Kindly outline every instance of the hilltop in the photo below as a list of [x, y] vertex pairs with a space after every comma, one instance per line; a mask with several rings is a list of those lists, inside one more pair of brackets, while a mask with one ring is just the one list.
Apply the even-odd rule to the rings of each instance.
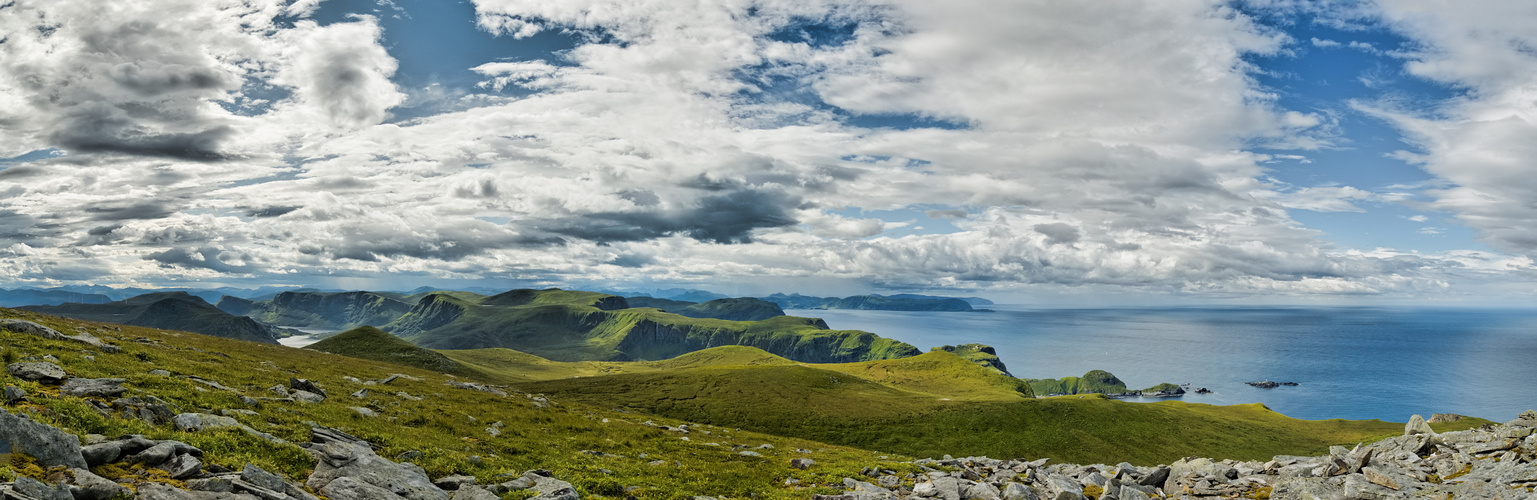
[[432, 293], [418, 300], [411, 311], [382, 328], [423, 347], [438, 349], [463, 349], [503, 347], [562, 361], [608, 360], [616, 361], [665, 359], [714, 346], [731, 345], [755, 346], [793, 360], [808, 362], [834, 362], [898, 358], [920, 354], [916, 347], [867, 332], [851, 330], [832, 330], [820, 319], [779, 316], [759, 321], [735, 321], [688, 317], [650, 308], [631, 308], [624, 298], [605, 294], [550, 289], [546, 290], [516, 290], [489, 297], [467, 294]]
[[1124, 382], [1111, 373], [1101, 370], [1092, 370], [1079, 377], [1065, 377], [1061, 379], [1025, 379], [1036, 393], [1050, 396], [1089, 394], [1100, 394], [1108, 396], [1142, 396], [1165, 397], [1184, 395], [1185, 391], [1180, 386], [1169, 383], [1163, 383], [1141, 390], [1129, 390]]
[[286, 333], [248, 318], [225, 313], [199, 297], [183, 292], [164, 292], [140, 295], [119, 301], [92, 304], [68, 303], [52, 306], [26, 306], [19, 309], [91, 321], [193, 332], [215, 336], [273, 344]]

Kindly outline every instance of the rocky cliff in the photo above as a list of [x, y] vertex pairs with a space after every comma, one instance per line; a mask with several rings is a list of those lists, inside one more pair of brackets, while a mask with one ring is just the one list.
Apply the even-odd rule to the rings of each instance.
[[343, 330], [365, 325], [380, 326], [391, 322], [410, 311], [413, 306], [408, 302], [373, 292], [354, 291], [335, 293], [309, 292], [282, 292], [268, 300], [255, 301], [229, 296], [222, 297], [217, 308], [232, 314], [251, 317], [259, 321], [276, 325], [304, 328]]

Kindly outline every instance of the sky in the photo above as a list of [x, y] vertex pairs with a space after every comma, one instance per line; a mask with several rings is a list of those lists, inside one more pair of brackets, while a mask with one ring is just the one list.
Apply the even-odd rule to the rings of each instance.
[[1496, 0], [1360, 2], [1157, 0], [1047, 1], [809, 0], [140, 0], [0, 0], [0, 288], [97, 284], [140, 287], [297, 286], [356, 289], [556, 286], [593, 289], [686, 287], [737, 295], [928, 292], [1042, 303], [1365, 303], [1531, 305], [1537, 287], [1537, 3]]

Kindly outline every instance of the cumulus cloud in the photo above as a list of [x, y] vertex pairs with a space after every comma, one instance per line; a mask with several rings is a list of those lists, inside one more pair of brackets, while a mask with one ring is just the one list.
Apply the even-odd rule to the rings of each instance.
[[1537, 16], [1537, 5], [1494, 1], [1454, 4], [1429, 0], [1375, 4], [1376, 13], [1392, 29], [1418, 42], [1419, 49], [1407, 54], [1404, 69], [1412, 75], [1466, 90], [1429, 114], [1400, 108], [1389, 102], [1358, 102], [1357, 107], [1397, 124], [1420, 149], [1419, 154], [1403, 155], [1449, 185], [1428, 191], [1433, 200], [1431, 207], [1450, 212], [1494, 247], [1531, 256], [1537, 254], [1537, 235], [1531, 229], [1537, 221], [1537, 150], [1537, 102], [1537, 57], [1530, 48], [1537, 44], [1537, 27], [1529, 21]]
[[[85, 3], [59, 2], [0, 9], [6, 32], [29, 33], [1, 45], [0, 116], [30, 117], [0, 127], [19, 139], [0, 155], [57, 147], [69, 156], [0, 169], [0, 271], [28, 280], [111, 275], [140, 281], [391, 276], [603, 281], [635, 278], [684, 281], [828, 277], [907, 287], [1111, 286], [1182, 293], [1415, 293], [1443, 288], [1448, 277], [1427, 270], [1468, 259], [1337, 251], [1288, 216], [1288, 209], [1347, 211], [1377, 197], [1353, 187], [1284, 188], [1267, 181], [1263, 163], [1302, 155], [1246, 153], [1256, 146], [1305, 149], [1327, 146], [1337, 125], [1331, 115], [1285, 109], [1252, 79], [1246, 55], [1279, 53], [1298, 43], [1217, 0], [1073, 2], [979, 0], [959, 3], [857, 0], [728, 2], [475, 0], [480, 28], [513, 39], [558, 29], [579, 43], [537, 61], [487, 61], [472, 68], [488, 93], [519, 87], [527, 94], [467, 96], [448, 111], [385, 124], [405, 97], [390, 81], [398, 66], [382, 45], [378, 20], [364, 16], [324, 25], [305, 19], [317, 2], [248, 2], [236, 7], [202, 2], [159, 0], [125, 7], [115, 16], [95, 16]], [[849, 210], [920, 210], [959, 229], [947, 234], [886, 236], [898, 223], [841, 215]], [[87, 42], [125, 29], [165, 43], [141, 45], [133, 54], [91, 51]], [[31, 35], [44, 18], [62, 21], [51, 37]], [[85, 130], [103, 145], [66, 137]], [[862, 126], [884, 116], [897, 126]]]

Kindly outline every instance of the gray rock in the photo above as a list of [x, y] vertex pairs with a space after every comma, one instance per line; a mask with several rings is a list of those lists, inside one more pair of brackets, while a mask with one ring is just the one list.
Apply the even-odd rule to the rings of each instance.
[[326, 397], [324, 395], [307, 391], [299, 390], [291, 392], [291, 396], [295, 401], [307, 403], [317, 403], [325, 401]]
[[168, 440], [157, 442], [151, 447], [127, 457], [127, 461], [131, 463], [142, 463], [152, 466], [157, 466], [165, 463], [180, 455], [188, 454], [195, 455], [202, 455], [201, 450], [181, 442]]
[[56, 364], [45, 362], [17, 362], [6, 366], [7, 372], [16, 377], [26, 380], [32, 380], [47, 383], [55, 383], [68, 377], [64, 369]]
[[1002, 500], [1001, 492], [993, 485], [983, 482], [979, 482], [966, 489], [962, 496], [963, 499], [986, 500]]
[[1034, 488], [1018, 483], [1008, 483], [1001, 491], [1002, 500], [1038, 500], [1041, 498]]
[[114, 462], [121, 456], [121, 443], [117, 442], [107, 442], [83, 447], [80, 451], [87, 464], [93, 467]]
[[70, 489], [75, 500], [109, 500], [119, 495], [130, 496], [133, 492], [127, 488], [84, 469], [75, 468], [71, 470], [73, 488]]
[[294, 390], [307, 392], [319, 395], [323, 399], [326, 397], [327, 393], [312, 381], [306, 379], [290, 378], [289, 387]]
[[371, 409], [364, 407], [348, 407], [359, 415], [365, 417], [377, 417], [378, 413]]
[[149, 372], [147, 372], [151, 375], [160, 376], [170, 376], [173, 374], [166, 370], [160, 369], [156, 369]]
[[742, 451], [738, 454], [742, 456], [753, 457], [762, 457], [763, 455], [759, 453], [753, 451], [747, 450], [749, 451]]
[[194, 477], [202, 473], [202, 462], [194, 456], [189, 454], [180, 454], [157, 467], [166, 471], [173, 479], [182, 480]]
[[789, 464], [792, 468], [801, 469], [803, 470], [815, 465], [815, 461], [809, 458], [796, 458], [791, 460]]
[[178, 430], [188, 432], [194, 432], [209, 429], [237, 428], [242, 425], [233, 418], [202, 413], [183, 413], [176, 415], [173, 419], [173, 423]]
[[4, 394], [5, 404], [12, 405], [21, 401], [26, 400], [27, 394], [25, 391], [17, 387], [8, 384], [4, 389]]
[[[405, 498], [387, 489], [350, 477], [340, 477], [330, 481], [322, 488], [317, 491], [331, 500], [395, 500]], [[448, 498], [446, 494], [443, 498]]]
[[440, 489], [451, 491], [458, 490], [467, 486], [475, 485], [478, 481], [474, 476], [460, 475], [453, 475], [437, 479], [432, 483]]
[[1143, 491], [1130, 485], [1123, 485], [1118, 496], [1122, 500], [1150, 500], [1153, 498]]
[[276, 385], [269, 388], [269, 390], [282, 397], [287, 398], [291, 396], [291, 394], [288, 389], [280, 385]]
[[331, 441], [309, 448], [310, 453], [318, 459], [317, 466], [305, 484], [316, 490], [323, 490], [339, 478], [347, 478], [378, 487], [409, 500], [447, 500], [449, 495], [436, 487], [420, 468], [409, 464], [399, 464], [380, 457], [366, 444]]
[[499, 497], [486, 488], [478, 486], [466, 486], [455, 491], [451, 500], [499, 500]]
[[0, 447], [12, 452], [21, 452], [36, 458], [43, 467], [64, 466], [74, 468], [89, 468], [82, 455], [77, 437], [54, 427], [33, 421], [25, 416], [12, 414], [0, 408]]
[[67, 340], [89, 344], [100, 349], [105, 352], [119, 352], [117, 346], [106, 344], [99, 339], [88, 333], [81, 331], [74, 335], [67, 335], [42, 325], [30, 321], [15, 319], [2, 319], [0, 323], [0, 328], [20, 333], [29, 334], [52, 340]]
[[365, 388], [357, 391], [351, 394], [351, 397], [361, 399], [369, 397], [369, 390]]
[[1411, 417], [1410, 421], [1406, 424], [1405, 431], [1405, 436], [1420, 435], [1430, 435], [1434, 437], [1435, 433], [1425, 421], [1421, 415], [1416, 414]]
[[266, 471], [252, 464], [247, 464], [242, 471], [239, 477], [242, 480], [265, 489], [276, 491], [283, 491], [287, 482], [282, 478], [272, 473]]
[[80, 397], [86, 396], [107, 397], [116, 397], [127, 391], [121, 386], [127, 379], [115, 378], [94, 379], [74, 378], [66, 381], [62, 387], [63, 392], [70, 395]]
[[73, 500], [73, 496], [67, 486], [46, 484], [26, 476], [18, 476], [13, 486], [14, 491], [36, 500]]
[[185, 482], [190, 490], [220, 493], [229, 493], [234, 491], [234, 487], [233, 483], [230, 479], [223, 477], [210, 477], [212, 478], [196, 479]]

